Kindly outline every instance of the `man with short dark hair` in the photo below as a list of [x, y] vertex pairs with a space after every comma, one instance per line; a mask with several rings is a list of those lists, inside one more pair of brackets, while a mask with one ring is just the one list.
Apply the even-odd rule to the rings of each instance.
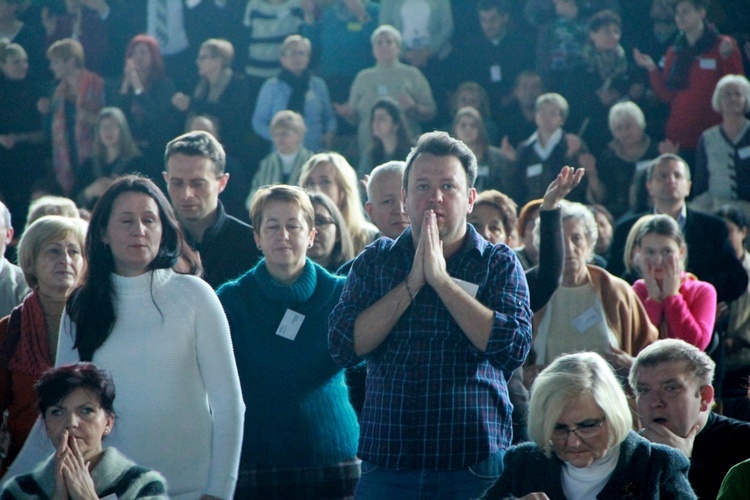
[[402, 193], [411, 224], [396, 240], [382, 238], [366, 248], [354, 262], [341, 297], [330, 318], [329, 346], [335, 361], [350, 368], [366, 357], [368, 370], [358, 456], [362, 458], [362, 475], [355, 494], [359, 498], [425, 497], [433, 494], [454, 498], [476, 498], [493, 483], [502, 470], [502, 458], [512, 439], [511, 406], [508, 399], [506, 382], [512, 371], [522, 364], [531, 346], [531, 333], [528, 289], [520, 263], [508, 246], [488, 244], [466, 221], [475, 201], [476, 158], [465, 144], [441, 132], [425, 133], [407, 158]]
[[[683, 159], [673, 154], [663, 154], [655, 159], [648, 168], [646, 186], [654, 204], [652, 213], [669, 215], [677, 221], [683, 232], [688, 250], [686, 270], [701, 280], [711, 283], [716, 289], [719, 302], [729, 302], [743, 294], [747, 286], [748, 278], [741, 263], [736, 257], [729, 240], [726, 226], [722, 220], [712, 215], [690, 209], [686, 203], [691, 187], [690, 170]], [[608, 261], [607, 270], [615, 276], [620, 276], [632, 283], [635, 277], [625, 274], [624, 254], [626, 241], [631, 228], [639, 218], [648, 213], [641, 213], [636, 215], [622, 219], [615, 227]]]
[[14, 230], [11, 223], [11, 215], [6, 205], [0, 202], [0, 318], [7, 316], [15, 307], [19, 305], [30, 291], [25, 279], [23, 271], [17, 266], [8, 261], [4, 256], [7, 246], [12, 240], [14, 234]]
[[226, 188], [230, 175], [224, 171], [226, 156], [222, 146], [210, 133], [199, 131], [181, 135], [168, 143], [165, 152], [165, 170], [163, 174], [171, 201], [190, 246], [199, 252], [204, 271], [204, 279], [215, 289], [227, 281], [238, 277], [255, 265], [261, 257], [254, 240], [252, 227], [227, 214], [218, 196]]
[[630, 371], [629, 382], [636, 395], [637, 407], [642, 426], [641, 435], [654, 442], [680, 449], [690, 460], [689, 480], [698, 497], [702, 499], [715, 499], [724, 477], [732, 466], [750, 457], [750, 423], [721, 416], [711, 412], [714, 393], [712, 386], [715, 364], [711, 358], [694, 346], [677, 339], [663, 339], [642, 350], [635, 359]]

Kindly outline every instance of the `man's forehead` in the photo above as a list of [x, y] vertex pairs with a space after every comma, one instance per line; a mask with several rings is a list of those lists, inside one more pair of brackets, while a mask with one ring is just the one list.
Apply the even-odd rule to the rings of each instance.
[[214, 172], [214, 163], [212, 159], [204, 156], [191, 156], [178, 153], [168, 158], [166, 172], [172, 177], [215, 177]]
[[410, 173], [410, 177], [415, 179], [428, 179], [432, 180], [447, 179], [456, 177], [465, 180], [466, 178], [463, 166], [459, 158], [453, 155], [440, 156], [429, 153], [421, 153], [414, 159]]
[[665, 361], [667, 362], [658, 363], [654, 365], [643, 366], [639, 366], [636, 378], [636, 382], [640, 384], [647, 384], [652, 383], [654, 384], [663, 383], [670, 380], [675, 380], [679, 379], [683, 380], [691, 378], [685, 361]]
[[654, 167], [657, 172], [664, 173], [676, 171], [684, 175], [685, 171], [685, 165], [683, 162], [671, 159], [660, 162], [654, 166]]

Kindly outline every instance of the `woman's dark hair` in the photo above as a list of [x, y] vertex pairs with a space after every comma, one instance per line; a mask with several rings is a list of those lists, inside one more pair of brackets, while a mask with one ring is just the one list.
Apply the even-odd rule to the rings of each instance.
[[108, 188], [96, 204], [92, 213], [86, 241], [86, 253], [88, 257], [88, 272], [82, 286], [68, 300], [67, 309], [73, 322], [76, 322], [76, 338], [74, 347], [78, 349], [81, 361], [91, 361], [94, 353], [107, 339], [116, 321], [115, 303], [116, 299], [110, 275], [116, 270], [111, 250], [102, 240], [110, 218], [115, 201], [120, 195], [130, 192], [142, 193], [152, 198], [157, 205], [162, 228], [162, 237], [158, 253], [148, 267], [149, 270], [173, 268], [180, 258], [185, 258], [193, 274], [200, 268], [194, 260], [194, 255], [185, 242], [184, 236], [170, 204], [163, 193], [149, 178], [133, 175], [128, 175], [119, 179]]
[[713, 213], [718, 217], [724, 219], [736, 225], [740, 230], [749, 228], [750, 226], [748, 219], [741, 210], [731, 205], [723, 205]]
[[381, 109], [388, 113], [396, 127], [396, 148], [394, 152], [394, 158], [386, 158], [386, 155], [383, 144], [379, 138], [373, 136], [370, 152], [370, 157], [372, 161], [372, 167], [377, 166], [391, 159], [402, 160], [408, 155], [413, 145], [413, 141], [398, 103], [393, 99], [389, 97], [381, 97], [376, 101], [371, 110], [370, 123], [373, 121], [376, 110]]
[[100, 406], [108, 415], [115, 417], [114, 404], [115, 395], [115, 386], [109, 373], [88, 362], [80, 362], [49, 369], [42, 374], [34, 387], [38, 395], [38, 407], [43, 419], [47, 410], [52, 406], [56, 405], [77, 389], [83, 389], [94, 394], [98, 397]]
[[588, 32], [593, 33], [598, 32], [601, 28], [613, 25], [617, 25], [618, 29], [622, 27], [621, 17], [611, 10], [602, 10], [591, 17], [588, 23]]

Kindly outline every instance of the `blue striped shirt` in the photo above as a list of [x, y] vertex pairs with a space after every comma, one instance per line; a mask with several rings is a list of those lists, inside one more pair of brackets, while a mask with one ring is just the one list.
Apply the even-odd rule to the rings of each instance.
[[[479, 285], [476, 299], [496, 313], [486, 352], [479, 351], [462, 331], [433, 288], [425, 284], [382, 344], [368, 355], [366, 395], [362, 416], [358, 457], [389, 469], [445, 470], [465, 468], [478, 463], [512, 443], [511, 406], [508, 397], [506, 382], [511, 372], [523, 363], [531, 346], [531, 314], [526, 280], [520, 263], [508, 246], [489, 244], [468, 224], [463, 248], [447, 260], [447, 271], [453, 277]], [[329, 325], [329, 347], [334, 360], [348, 368], [360, 362], [354, 350], [353, 335], [356, 317], [405, 280], [412, 266], [415, 251], [410, 227], [396, 241], [382, 238], [370, 246], [356, 259], [348, 276], [340, 301], [332, 312]]]

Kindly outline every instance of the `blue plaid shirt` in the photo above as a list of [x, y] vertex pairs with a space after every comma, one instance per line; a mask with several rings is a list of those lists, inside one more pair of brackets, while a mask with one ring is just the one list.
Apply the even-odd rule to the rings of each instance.
[[[393, 330], [379, 347], [367, 355], [367, 376], [366, 395], [362, 417], [358, 456], [388, 469], [444, 470], [465, 468], [478, 463], [512, 443], [511, 406], [508, 397], [506, 382], [511, 372], [523, 364], [531, 345], [531, 314], [526, 280], [521, 266], [514, 253], [505, 245], [493, 246], [484, 239], [469, 224], [463, 248], [446, 262], [450, 276], [479, 285], [476, 299], [496, 313], [486, 353], [479, 351], [462, 331], [433, 288], [426, 284], [398, 321]], [[353, 264], [340, 300], [332, 312], [329, 324], [329, 348], [334, 359], [342, 366], [351, 367], [361, 362], [354, 351], [353, 334], [357, 316], [405, 280], [413, 265], [414, 251], [411, 227], [396, 240], [382, 238], [366, 248]]]

